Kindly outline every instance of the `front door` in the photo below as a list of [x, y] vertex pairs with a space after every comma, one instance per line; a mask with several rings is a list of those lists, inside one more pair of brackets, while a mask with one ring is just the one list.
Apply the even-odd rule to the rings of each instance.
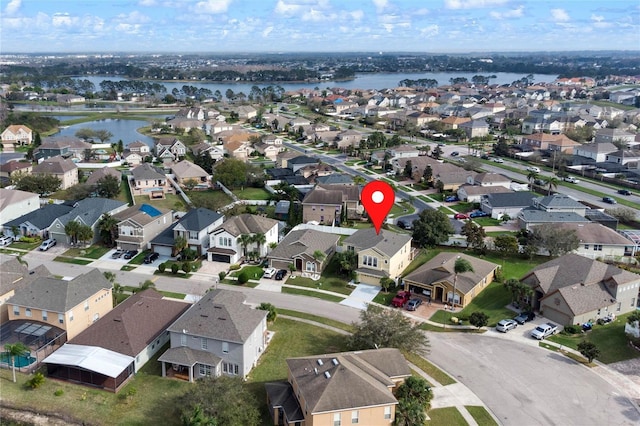
[[435, 290], [435, 298], [434, 300], [442, 302], [444, 301], [443, 290], [443, 288], [441, 287], [436, 287]]
[[295, 262], [296, 270], [301, 271], [303, 270], [303, 262], [301, 258], [297, 258]]

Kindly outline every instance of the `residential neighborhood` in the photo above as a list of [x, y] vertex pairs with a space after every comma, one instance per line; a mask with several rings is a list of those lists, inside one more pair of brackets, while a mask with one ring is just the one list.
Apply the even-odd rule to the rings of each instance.
[[[3, 125], [0, 176], [0, 264], [3, 276], [0, 300], [2, 371], [25, 382], [40, 373], [66, 395], [89, 390], [125, 401], [139, 401], [136, 393], [151, 376], [159, 389], [186, 395], [201, 384], [235, 379], [263, 399], [247, 403], [247, 412], [258, 406], [273, 424], [395, 424], [407, 415], [405, 388], [420, 379], [430, 399], [420, 412], [437, 420], [440, 410], [453, 410], [468, 424], [481, 424], [473, 407], [480, 407], [495, 424], [504, 424], [518, 398], [500, 407], [485, 388], [465, 379], [469, 374], [495, 381], [493, 376], [460, 363], [507, 357], [505, 378], [516, 383], [542, 360], [572, 371], [558, 380], [574, 380], [573, 374], [605, 376], [631, 401], [640, 401], [639, 353], [632, 337], [640, 302], [640, 226], [639, 109], [628, 100], [640, 96], [635, 88], [616, 88], [609, 80], [594, 84], [586, 77], [581, 80], [555, 78], [548, 82], [521, 81], [503, 85], [463, 79], [429, 87], [407, 82], [396, 87], [352, 90], [339, 87], [290, 89], [267, 99], [260, 86], [247, 94], [192, 96], [176, 90], [173, 103], [160, 108], [137, 137], [124, 140], [94, 131], [64, 136], [32, 130], [33, 122]], [[377, 233], [362, 197], [364, 187], [371, 181], [385, 182], [393, 191], [394, 201]], [[116, 101], [130, 107], [163, 102], [143, 91], [116, 94]], [[407, 350], [392, 334], [405, 332], [433, 343], [433, 351]], [[400, 328], [379, 319], [378, 328], [358, 341], [368, 316], [385, 315]], [[530, 334], [536, 327], [553, 324], [540, 347]], [[171, 425], [186, 411], [171, 395]], [[581, 401], [580, 416], [600, 416]], [[59, 105], [84, 102], [74, 97], [62, 98]], [[511, 362], [526, 365], [527, 372], [511, 370]], [[120, 110], [117, 120], [119, 124], [133, 120]], [[587, 379], [584, 391], [601, 396]], [[527, 403], [540, 414], [544, 403]], [[593, 344], [598, 351], [584, 351], [584, 342]]]

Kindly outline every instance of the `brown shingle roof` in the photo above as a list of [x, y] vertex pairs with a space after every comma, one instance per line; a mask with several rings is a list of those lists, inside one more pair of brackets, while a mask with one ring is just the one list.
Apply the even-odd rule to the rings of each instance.
[[153, 289], [148, 289], [142, 292], [133, 295], [120, 304], [98, 321], [69, 342], [73, 344], [101, 347], [119, 353], [135, 357], [147, 346], [153, 342], [159, 335], [165, 332], [168, 326], [190, 307], [188, 303], [163, 299], [163, 295]]
[[224, 230], [235, 237], [244, 234], [253, 234], [266, 233], [278, 223], [276, 220], [246, 213], [237, 216], [233, 216], [225, 221], [225, 222], [214, 230], [213, 233], [219, 230]]
[[52, 157], [35, 166], [32, 170], [33, 174], [48, 174], [57, 175], [64, 174], [70, 171], [74, 170], [78, 168], [73, 161], [58, 156]]

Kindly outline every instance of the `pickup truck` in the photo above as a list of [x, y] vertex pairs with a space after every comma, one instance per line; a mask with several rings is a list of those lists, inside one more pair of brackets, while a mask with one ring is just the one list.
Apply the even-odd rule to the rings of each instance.
[[558, 331], [558, 326], [552, 323], [546, 323], [538, 326], [530, 332], [532, 337], [538, 340], [542, 340], [545, 338], [554, 334]]
[[402, 307], [410, 300], [411, 296], [410, 292], [408, 291], [399, 291], [394, 297], [391, 302], [392, 306], [397, 307]]

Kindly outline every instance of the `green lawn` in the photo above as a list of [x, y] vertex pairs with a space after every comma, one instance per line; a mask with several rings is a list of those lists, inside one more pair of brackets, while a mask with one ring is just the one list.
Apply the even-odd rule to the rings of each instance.
[[111, 250], [111, 248], [97, 245], [94, 245], [87, 248], [71, 248], [64, 252], [62, 256], [73, 257], [80, 257], [94, 259], [98, 259], [104, 255]]
[[246, 266], [238, 270], [231, 272], [231, 276], [235, 277], [239, 276], [241, 272], [246, 271], [248, 274], [249, 279], [252, 279], [257, 280], [261, 278], [263, 276], [264, 272], [263, 268], [259, 266]]
[[[184, 200], [177, 195], [173, 194], [166, 194], [164, 199], [156, 199], [152, 200], [147, 196], [144, 195], [140, 196], [135, 196], [135, 205], [147, 204], [159, 208], [163, 209], [172, 210], [176, 209], [178, 202], [182, 206], [184, 206]], [[180, 206], [180, 210], [184, 209]]]
[[321, 275], [320, 279], [317, 281], [300, 276], [296, 271], [294, 279], [291, 275], [287, 280], [286, 284], [303, 287], [326, 290], [337, 293], [348, 295], [354, 290], [347, 285], [347, 280], [343, 277], [339, 276], [337, 272], [338, 266], [334, 257], [325, 268]]
[[608, 364], [616, 362], [640, 357], [640, 354], [628, 346], [627, 339], [624, 332], [624, 325], [629, 314], [625, 314], [616, 318], [612, 323], [601, 325], [594, 325], [593, 329], [586, 333], [580, 333], [573, 335], [562, 333], [549, 337], [548, 340], [576, 350], [578, 344], [584, 340], [592, 342], [597, 346], [601, 353], [597, 359], [603, 363]]
[[328, 301], [338, 303], [344, 300], [344, 298], [332, 294], [328, 294], [311, 290], [307, 290], [302, 288], [282, 287], [281, 292], [287, 294], [292, 294], [301, 295], [307, 297], [312, 297], [317, 298]]
[[54, 261], [65, 263], [80, 265], [87, 265], [93, 262], [93, 261], [88, 260], [78, 259], [61, 256], [54, 257]]
[[304, 319], [309, 320], [323, 324], [343, 330], [351, 333], [354, 331], [354, 327], [352, 325], [343, 323], [338, 321], [302, 312], [278, 308], [277, 311], [278, 315], [285, 315]]
[[456, 383], [456, 381], [451, 377], [424, 358], [418, 355], [404, 352], [403, 354], [407, 360], [415, 365], [420, 369], [430, 376], [439, 383], [444, 386]]
[[468, 424], [465, 420], [461, 413], [454, 407], [448, 407], [444, 408], [434, 409], [428, 411], [428, 415], [430, 419], [426, 423], [426, 425], [431, 425], [438, 426], [442, 425], [451, 426], [467, 426]]
[[464, 406], [478, 424], [480, 426], [498, 426], [498, 424], [485, 408], [482, 406]]
[[10, 245], [6, 247], [9, 248], [21, 250], [26, 250], [30, 251], [40, 246], [42, 242], [41, 240], [38, 240], [34, 242], [29, 242], [17, 241], [10, 244]]
[[236, 189], [232, 191], [239, 199], [250, 200], [268, 200], [270, 195], [269, 192], [262, 188], [254, 188], [250, 187], [248, 188], [240, 189]]
[[207, 208], [215, 211], [231, 203], [233, 200], [221, 190], [207, 190], [205, 191], [186, 191], [185, 193], [195, 206]]

